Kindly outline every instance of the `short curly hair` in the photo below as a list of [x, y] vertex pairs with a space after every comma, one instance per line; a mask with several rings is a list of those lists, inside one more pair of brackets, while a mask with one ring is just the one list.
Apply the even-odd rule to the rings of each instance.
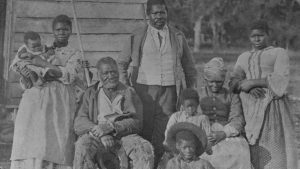
[[96, 66], [97, 69], [101, 69], [99, 68], [104, 64], [114, 65], [117, 66], [117, 64], [116, 60], [111, 57], [108, 56], [106, 57], [101, 58], [97, 63]]
[[72, 22], [70, 18], [71, 17], [69, 17], [66, 15], [59, 15], [55, 17], [52, 23], [52, 27], [54, 30], [54, 26], [58, 23], [64, 23], [68, 25], [68, 27], [69, 25], [71, 29], [72, 27]]
[[180, 97], [180, 104], [184, 104], [182, 103], [186, 100], [195, 100], [199, 105], [199, 95], [197, 91], [193, 89], [189, 88], [185, 89], [184, 89], [181, 94]]
[[32, 31], [29, 31], [25, 33], [23, 39], [23, 40], [26, 45], [29, 39], [32, 40], [40, 40], [41, 39], [40, 35], [36, 32]]
[[164, 0], [149, 0], [147, 1], [146, 14], [149, 15], [150, 15], [151, 11], [153, 5], [164, 5], [166, 9], [167, 12], [168, 10], [167, 6]]
[[253, 22], [250, 27], [250, 30], [255, 30], [255, 29], [264, 31], [266, 34], [269, 34], [270, 29], [267, 22], [264, 20], [257, 20]]

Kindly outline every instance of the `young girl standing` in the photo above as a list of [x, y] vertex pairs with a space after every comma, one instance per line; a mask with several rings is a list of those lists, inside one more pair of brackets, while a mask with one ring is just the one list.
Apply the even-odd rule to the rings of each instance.
[[38, 87], [34, 86], [25, 78], [21, 78], [21, 83], [26, 89], [23, 94], [19, 107], [15, 123], [14, 135], [11, 159], [11, 169], [41, 169], [45, 168], [50, 169], [71, 169], [74, 155], [74, 147], [75, 137], [73, 129], [73, 124], [76, 106], [75, 93], [74, 85], [81, 81], [79, 75], [83, 70], [81, 63], [81, 54], [68, 46], [68, 41], [71, 34], [72, 26], [71, 19], [65, 15], [59, 15], [54, 20], [52, 24], [53, 32], [55, 40], [53, 45], [55, 49], [54, 54], [55, 59], [50, 63], [44, 60], [36, 58], [32, 60], [35, 64], [48, 69], [45, 77], [45, 83]]
[[235, 65], [230, 84], [231, 89], [235, 92], [240, 94], [242, 102], [246, 124], [245, 129], [247, 138], [250, 145], [252, 163], [255, 169], [297, 169], [297, 160], [296, 147], [294, 143], [294, 135], [290, 112], [286, 92], [289, 81], [289, 58], [286, 52], [283, 48], [279, 48], [268, 45], [269, 27], [265, 21], [255, 21], [250, 28], [250, 34], [249, 38], [252, 45], [253, 49], [240, 55]]

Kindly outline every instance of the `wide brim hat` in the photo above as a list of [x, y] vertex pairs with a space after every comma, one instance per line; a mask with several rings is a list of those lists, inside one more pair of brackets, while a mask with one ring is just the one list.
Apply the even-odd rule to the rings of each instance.
[[167, 133], [166, 137], [165, 146], [167, 146], [168, 149], [175, 153], [178, 153], [178, 151], [176, 148], [176, 134], [181, 131], [186, 130], [191, 132], [195, 135], [198, 140], [198, 142], [202, 145], [202, 149], [197, 148], [197, 150], [196, 154], [200, 155], [203, 154], [207, 147], [207, 136], [204, 130], [200, 127], [191, 123], [185, 122], [180, 122], [171, 126]]

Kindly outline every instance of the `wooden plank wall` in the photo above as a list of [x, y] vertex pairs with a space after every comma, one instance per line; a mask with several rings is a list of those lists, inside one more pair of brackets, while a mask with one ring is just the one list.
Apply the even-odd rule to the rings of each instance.
[[[3, 52], [4, 42], [5, 23], [6, 7], [6, 2], [5, 0], [1, 0], [0, 3], [0, 72], [1, 76], [3, 74], [4, 62]], [[4, 85], [4, 80], [2, 76], [0, 78], [0, 103], [1, 105], [4, 101], [3, 99]]]
[[[106, 56], [116, 57], [119, 53], [124, 43], [129, 42], [129, 35], [135, 28], [145, 23], [145, 10], [144, 8], [146, 0], [75, 0], [78, 19], [80, 27], [81, 36], [86, 57], [92, 64], [101, 57]], [[18, 48], [22, 43], [24, 32], [31, 30], [38, 32], [41, 36], [43, 43], [50, 44], [53, 42], [52, 33], [52, 28], [51, 23], [54, 17], [60, 14], [65, 14], [71, 17], [73, 16], [71, 3], [70, 0], [9, 0], [8, 8], [11, 8], [7, 12], [12, 12], [11, 17], [7, 24], [11, 24], [10, 34], [7, 34], [10, 44], [7, 48], [6, 66], [6, 70], [8, 67], [15, 55]], [[4, 74], [7, 80], [6, 91], [6, 95], [8, 98], [8, 104], [17, 105], [23, 92], [18, 83], [19, 76], [15, 73], [7, 70]], [[80, 49], [76, 38], [74, 22], [73, 23], [73, 34], [70, 39], [70, 46]]]

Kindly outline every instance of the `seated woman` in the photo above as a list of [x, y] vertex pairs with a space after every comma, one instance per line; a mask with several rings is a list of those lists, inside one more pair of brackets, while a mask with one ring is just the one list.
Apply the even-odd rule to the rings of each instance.
[[224, 63], [222, 58], [216, 57], [209, 61], [204, 68], [204, 77], [206, 82], [206, 86], [200, 89], [200, 107], [203, 114], [208, 116], [210, 124], [210, 133], [208, 133], [208, 140], [212, 146], [212, 155], [203, 154], [202, 158], [207, 160], [217, 169], [250, 169], [251, 167], [249, 146], [245, 138], [240, 135], [244, 128], [245, 122], [242, 110], [242, 105], [239, 96], [231, 93], [226, 89], [223, 86], [226, 74], [226, 70], [224, 67]]

